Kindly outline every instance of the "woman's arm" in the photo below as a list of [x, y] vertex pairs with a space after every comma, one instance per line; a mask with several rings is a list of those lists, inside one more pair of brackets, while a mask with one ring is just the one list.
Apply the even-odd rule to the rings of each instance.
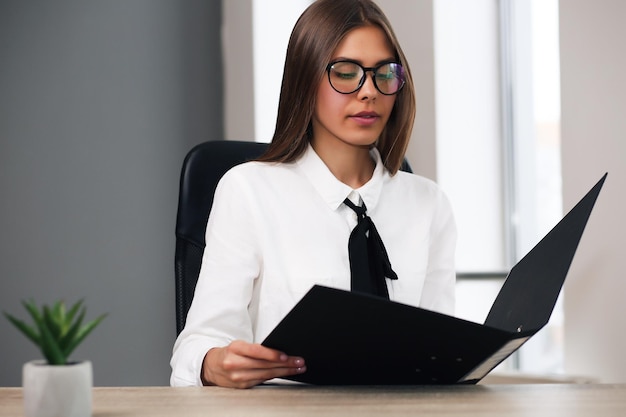
[[177, 386], [211, 384], [230, 386], [250, 386], [274, 377], [291, 375], [305, 369], [301, 358], [286, 358], [284, 354], [250, 343], [253, 339], [252, 318], [248, 310], [252, 297], [254, 284], [260, 273], [262, 262], [261, 250], [255, 224], [263, 219], [257, 215], [258, 205], [247, 191], [248, 183], [244, 174], [231, 170], [220, 181], [215, 194], [214, 203], [206, 230], [206, 245], [200, 274], [185, 326], [175, 344], [171, 362], [172, 369], [171, 384]]
[[421, 298], [420, 307], [450, 315], [454, 315], [456, 274], [455, 263], [455, 255], [457, 236], [456, 224], [449, 201], [443, 192], [439, 191], [431, 225], [429, 254], [427, 271]]

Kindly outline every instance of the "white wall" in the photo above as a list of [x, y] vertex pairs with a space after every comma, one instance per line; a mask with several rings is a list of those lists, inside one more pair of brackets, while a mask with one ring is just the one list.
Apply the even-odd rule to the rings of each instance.
[[626, 69], [626, 50], [623, 43], [626, 38], [626, 3], [622, 0], [568, 0], [560, 2], [561, 80], [562, 98], [562, 151], [564, 210], [568, 210], [606, 170], [610, 172], [583, 237], [566, 282], [564, 295], [565, 333], [565, 365], [567, 373], [591, 376], [605, 382], [626, 382], [626, 323], [624, 309], [626, 298], [626, 219]]

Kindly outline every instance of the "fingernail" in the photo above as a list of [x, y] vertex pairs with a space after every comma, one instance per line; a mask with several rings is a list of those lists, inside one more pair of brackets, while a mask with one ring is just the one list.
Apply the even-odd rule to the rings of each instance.
[[298, 367], [297, 369], [296, 367], [296, 372], [299, 373], [304, 373], [306, 371], [306, 367]]
[[280, 355], [280, 361], [284, 361], [283, 362], [288, 360], [288, 355], [287, 355], [283, 353], [283, 354]]
[[296, 359], [295, 359], [294, 363], [295, 365], [300, 367], [304, 365], [304, 360], [300, 358]]

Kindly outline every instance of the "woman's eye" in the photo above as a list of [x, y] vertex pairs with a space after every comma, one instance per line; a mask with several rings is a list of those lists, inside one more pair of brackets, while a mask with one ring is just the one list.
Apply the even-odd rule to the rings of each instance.
[[378, 73], [377, 72], [376, 77], [378, 80], [385, 81], [390, 80], [395, 78], [395, 76], [393, 73], [389, 72], [384, 72], [386, 73]]
[[347, 80], [356, 78], [357, 77], [357, 73], [355, 72], [336, 72], [336, 74], [339, 78], [343, 79], [347, 79]]

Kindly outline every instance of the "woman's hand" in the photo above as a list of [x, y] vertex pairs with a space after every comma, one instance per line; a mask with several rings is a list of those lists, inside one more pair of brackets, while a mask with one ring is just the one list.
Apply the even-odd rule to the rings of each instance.
[[279, 378], [302, 373], [306, 371], [303, 358], [289, 356], [281, 352], [263, 346], [259, 344], [253, 344], [242, 341], [233, 341], [230, 345], [220, 348], [214, 348], [208, 351], [204, 358], [201, 377], [204, 385], [215, 385], [238, 388], [249, 388], [272, 378]]

